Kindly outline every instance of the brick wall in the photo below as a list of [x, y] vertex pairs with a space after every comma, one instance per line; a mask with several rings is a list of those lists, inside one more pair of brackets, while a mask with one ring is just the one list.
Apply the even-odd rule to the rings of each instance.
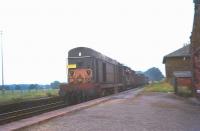
[[171, 80], [173, 76], [173, 72], [176, 71], [190, 71], [192, 70], [191, 66], [191, 62], [190, 58], [186, 57], [185, 58], [183, 57], [178, 57], [174, 58], [166, 58], [165, 68], [166, 70], [166, 78], [169, 80]]

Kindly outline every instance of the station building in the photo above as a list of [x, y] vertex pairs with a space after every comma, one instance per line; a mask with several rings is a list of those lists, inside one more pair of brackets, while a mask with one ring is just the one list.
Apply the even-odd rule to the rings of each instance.
[[174, 76], [174, 72], [181, 71], [190, 71], [191, 73], [192, 69], [192, 64], [190, 50], [190, 44], [188, 44], [181, 48], [165, 56], [164, 56], [163, 60], [163, 64], [165, 64], [166, 78], [169, 81], [171, 81]]

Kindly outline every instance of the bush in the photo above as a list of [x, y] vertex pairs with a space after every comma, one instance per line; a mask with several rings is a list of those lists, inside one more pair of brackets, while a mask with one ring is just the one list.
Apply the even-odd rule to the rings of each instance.
[[149, 92], [163, 92], [167, 93], [170, 92], [174, 92], [174, 89], [172, 85], [167, 82], [163, 82], [165, 81], [161, 82], [155, 83], [150, 84], [145, 87], [144, 91]]
[[178, 95], [185, 97], [191, 97], [192, 95], [192, 91], [189, 87], [183, 86], [179, 86], [178, 89]]
[[46, 96], [48, 97], [52, 97], [53, 96], [51, 92], [46, 92]]

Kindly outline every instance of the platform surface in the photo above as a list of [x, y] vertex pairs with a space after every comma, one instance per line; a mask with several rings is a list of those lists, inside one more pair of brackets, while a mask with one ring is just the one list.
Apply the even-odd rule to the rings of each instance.
[[22, 129], [22, 131], [200, 131], [200, 105], [197, 104], [180, 97], [175, 96], [174, 94], [164, 93], [142, 93], [136, 96], [134, 91], [130, 91], [132, 92], [121, 94], [122, 95], [113, 96], [111, 100], [105, 102], [98, 105], [69, 114], [44, 122]]

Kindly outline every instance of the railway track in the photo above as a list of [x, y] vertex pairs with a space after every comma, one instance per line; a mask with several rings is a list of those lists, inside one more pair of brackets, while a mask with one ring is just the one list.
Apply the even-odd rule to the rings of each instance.
[[32, 117], [40, 114], [62, 108], [73, 105], [78, 104], [78, 102], [76, 102], [66, 103], [62, 97], [57, 97], [53, 98], [50, 98], [38, 100], [36, 100], [25, 102], [17, 103], [9, 105], [0, 106], [0, 125], [6, 124], [15, 121], [20, 120], [26, 118]]
[[11, 111], [0, 113], [0, 125], [15, 121], [26, 118], [30, 117], [43, 113], [57, 109], [62, 108], [66, 106], [67, 106], [62, 99], [59, 99], [59, 101], [53, 101], [52, 98], [50, 99], [49, 100], [45, 105], [42, 101], [41, 104], [37, 104], [33, 106], [29, 106], [25, 108], [18, 109], [13, 111]]

